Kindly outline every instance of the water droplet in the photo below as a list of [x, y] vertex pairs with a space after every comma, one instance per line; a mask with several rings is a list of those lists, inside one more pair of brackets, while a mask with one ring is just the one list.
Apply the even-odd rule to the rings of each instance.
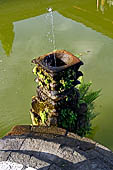
[[51, 12], [52, 12], [52, 8], [48, 8], [48, 11]]
[[36, 77], [35, 82], [38, 83], [38, 78], [37, 79]]

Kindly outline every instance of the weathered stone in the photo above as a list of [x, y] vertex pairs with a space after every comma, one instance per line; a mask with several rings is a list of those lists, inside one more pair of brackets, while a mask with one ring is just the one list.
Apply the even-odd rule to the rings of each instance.
[[7, 161], [11, 162], [15, 162], [19, 164], [21, 164], [25, 166], [28, 166], [29, 167], [30, 156], [29, 153], [28, 153], [24, 151], [25, 152], [19, 151], [13, 151], [13, 153], [12, 151], [10, 155], [7, 160]]
[[75, 150], [67, 146], [64, 145], [60, 147], [58, 151], [58, 153], [59, 151], [62, 156], [62, 158], [74, 163], [76, 163], [86, 160], [86, 158], [78, 153], [79, 152], [73, 151]]
[[58, 156], [54, 154], [44, 152], [40, 152], [40, 158], [46, 162], [47, 161], [49, 163], [51, 163], [51, 161], [53, 162], [57, 162], [56, 161], [58, 158]]
[[45, 161], [41, 160], [36, 157], [32, 156], [29, 162], [30, 167], [34, 167], [34, 168], [38, 169], [42, 168], [40, 169], [44, 168], [44, 170], [48, 170], [48, 168], [50, 164]]
[[[27, 138], [26, 140], [21, 147], [20, 150], [24, 151], [28, 150], [26, 151], [38, 151], [42, 142], [42, 140], [38, 139]], [[27, 144], [27, 145], [26, 146], [26, 144]]]
[[112, 170], [113, 168], [113, 167], [111, 167], [103, 162], [101, 160], [97, 158], [97, 159], [91, 161], [90, 164], [90, 168], [93, 170], [97, 169], [98, 170], [102, 170], [100, 169], [105, 170]]
[[[23, 138], [17, 137], [15, 141], [15, 138], [11, 137], [9, 138], [8, 136], [7, 138], [3, 138], [0, 142], [1, 144], [0, 145], [2, 146], [2, 150], [18, 150], [21, 146], [22, 144], [25, 140], [25, 138]], [[1, 148], [0, 147], [0, 149], [1, 149]]]
[[52, 164], [49, 168], [49, 170], [63, 170], [61, 168], [54, 164]]
[[4, 162], [0, 162], [0, 169], [3, 170], [23, 170], [23, 165], [22, 164], [18, 164], [13, 162], [14, 163], [7, 161], [2, 161]]
[[53, 124], [53, 126], [57, 125], [57, 117], [53, 116], [49, 118], [50, 125], [52, 126]]
[[[39, 64], [42, 68], [43, 69], [47, 71], [47, 72], [52, 74], [56, 73], [60, 73], [59, 72], [64, 70], [65, 69], [71, 67], [69, 66], [73, 66], [74, 69], [78, 69], [80, 66], [81, 65], [83, 64], [80, 60], [69, 52], [68, 52], [64, 50], [56, 50], [55, 52], [49, 53], [45, 55], [41, 56], [36, 59], [33, 59], [32, 62], [36, 64]], [[50, 59], [53, 59], [54, 61], [54, 53], [57, 61], [58, 58], [58, 66], [56, 62], [56, 66], [55, 68], [54, 64], [49, 67], [49, 63], [48, 65]], [[63, 63], [61, 64], [60, 65], [60, 60]], [[47, 57], [47, 62], [44, 60], [46, 60]], [[50, 58], [48, 57], [49, 55], [50, 57]], [[52, 61], [53, 63], [55, 62], [53, 61]], [[76, 67], [75, 65], [76, 63]], [[46, 64], [47, 63], [47, 66]]]
[[[17, 125], [13, 127], [10, 132], [9, 131], [7, 135], [9, 136], [14, 134], [15, 135], [20, 135], [25, 134], [23, 135], [28, 134], [31, 132], [31, 126], [29, 125]], [[0, 141], [0, 143], [1, 143], [1, 142]]]
[[[60, 126], [60, 118], [59, 120], [61, 109], [64, 108], [68, 108], [73, 111], [75, 111], [75, 108], [77, 104], [78, 97], [74, 91], [74, 94], [72, 89], [75, 89], [75, 86], [80, 83], [77, 79], [78, 77], [83, 75], [79, 70], [78, 72], [79, 67], [84, 64], [80, 61], [80, 59], [75, 56], [69, 52], [68, 52], [64, 50], [57, 50], [55, 51], [39, 57], [31, 61], [36, 64], [34, 71], [35, 73], [38, 77], [35, 79], [38, 84], [37, 89], [37, 97], [32, 99], [32, 106], [31, 113], [32, 111], [31, 117], [33, 125], [41, 126]], [[40, 106], [43, 102], [44, 107]], [[46, 113], [47, 108], [49, 111], [49, 113]], [[51, 110], [55, 109], [56, 111], [54, 112]], [[42, 117], [40, 115], [40, 111], [42, 115]], [[39, 115], [40, 117], [36, 116]], [[72, 94], [72, 96], [69, 95]]]
[[[72, 170], [76, 169], [81, 170], [92, 170], [90, 164], [90, 163], [87, 159], [86, 161], [80, 162], [74, 165], [74, 169]], [[95, 170], [96, 170], [96, 169], [95, 168]]]
[[[14, 135], [14, 132], [17, 134], [17, 130], [14, 128], [13, 134], [11, 131], [10, 135], [1, 140], [0, 141], [1, 150], [0, 153], [0, 168], [4, 166], [8, 169], [9, 166], [14, 170], [19, 166], [21, 170], [21, 167], [26, 170], [37, 170], [35, 169], [42, 170], [52, 170], [56, 169], [61, 170], [73, 170], [77, 169], [82, 170], [113, 170], [113, 152], [103, 146], [99, 144], [97, 144], [93, 141], [87, 138], [82, 138], [72, 133], [69, 133], [66, 138], [63, 130], [57, 128], [56, 132], [56, 135], [54, 130], [52, 135], [52, 127], [48, 128], [42, 127], [35, 127], [35, 132], [30, 131], [30, 128], [23, 126], [23, 128], [20, 126], [20, 130], [22, 128], [25, 132], [25, 127], [26, 127], [27, 131], [27, 137], [26, 135], [18, 136], [20, 135]], [[19, 143], [19, 139], [21, 144], [18, 148], [16, 143]], [[18, 130], [19, 126], [16, 126], [17, 128]], [[4, 146], [2, 142], [2, 141], [4, 141]], [[29, 129], [29, 135], [28, 132], [28, 128]], [[3, 164], [3, 161], [7, 161], [5, 162]], [[23, 141], [20, 140], [21, 138]], [[13, 165], [11, 163], [12, 161]], [[54, 126], [53, 129], [55, 128]], [[46, 130], [49, 129], [48, 131]], [[48, 133], [51, 132], [50, 134]], [[5, 170], [7, 169], [2, 169]]]
[[12, 151], [0, 151], [0, 163], [2, 161], [6, 161], [8, 158], [11, 152]]

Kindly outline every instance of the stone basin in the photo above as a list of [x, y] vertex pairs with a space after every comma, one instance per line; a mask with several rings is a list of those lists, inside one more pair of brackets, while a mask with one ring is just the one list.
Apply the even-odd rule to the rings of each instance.
[[[38, 64], [43, 68], [45, 69], [49, 72], [53, 73], [62, 71], [72, 66], [75, 66], [76, 65], [75, 69], [78, 69], [82, 64], [83, 66], [83, 62], [78, 58], [71, 53], [65, 50], [58, 50], [51, 52], [47, 54], [41, 56], [37, 58], [32, 60], [33, 63]], [[56, 67], [55, 64], [54, 57], [56, 60]]]

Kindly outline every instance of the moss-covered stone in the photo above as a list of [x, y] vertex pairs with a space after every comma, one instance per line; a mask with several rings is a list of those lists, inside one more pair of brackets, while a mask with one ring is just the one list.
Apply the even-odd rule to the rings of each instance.
[[[33, 60], [33, 63], [35, 63], [35, 66], [33, 70], [34, 74], [38, 77], [35, 79], [37, 83], [37, 95], [36, 97], [32, 99], [32, 107], [31, 111], [32, 115], [31, 117], [35, 123], [35, 125], [50, 126], [52, 125], [59, 126], [63, 124], [68, 124], [67, 117], [72, 124], [77, 119], [76, 108], [79, 95], [78, 90], [74, 87], [80, 82], [77, 80], [80, 75], [80, 71], [78, 71], [79, 67], [83, 64], [78, 58], [74, 56], [70, 53], [64, 50], [59, 50], [52, 53], [47, 54], [38, 58]], [[62, 113], [65, 113], [66, 118], [64, 122], [62, 122]], [[54, 57], [56, 57], [56, 65], [55, 67]], [[70, 124], [66, 126], [69, 128]], [[35, 119], [33, 119], [33, 115], [34, 115]]]

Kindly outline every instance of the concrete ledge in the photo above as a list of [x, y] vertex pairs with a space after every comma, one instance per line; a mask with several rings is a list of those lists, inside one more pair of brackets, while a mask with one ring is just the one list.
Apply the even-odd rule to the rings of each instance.
[[6, 169], [17, 169], [21, 170], [26, 169], [32, 170], [33, 168], [39, 170], [73, 170], [77, 169], [82, 170], [113, 170], [113, 152], [103, 146], [91, 140], [86, 138], [82, 138], [72, 133], [68, 133], [65, 137], [66, 131], [62, 129], [55, 127], [35, 127], [31, 128], [31, 126], [27, 125], [23, 126], [22, 124], [22, 126], [18, 126], [14, 127], [10, 133], [2, 139], [0, 141], [0, 169], [6, 170], [5, 169], [5, 167], [7, 167]]

